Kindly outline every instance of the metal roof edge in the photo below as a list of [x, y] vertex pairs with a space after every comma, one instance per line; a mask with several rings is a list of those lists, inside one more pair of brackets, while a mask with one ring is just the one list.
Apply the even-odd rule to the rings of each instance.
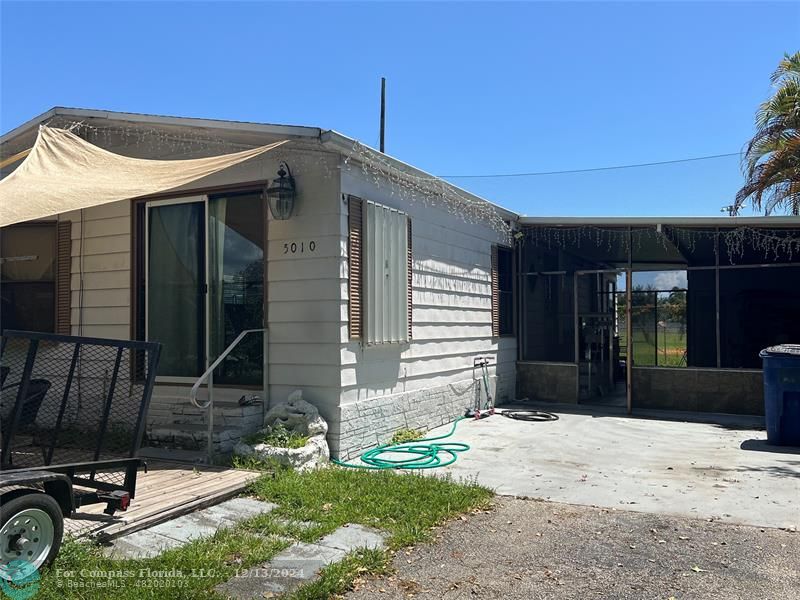
[[183, 126], [191, 126], [212, 129], [261, 133], [265, 133], [286, 136], [319, 138], [322, 130], [316, 127], [268, 124], [218, 119], [209, 119], [189, 117], [179, 117], [89, 109], [61, 107], [55, 107], [0, 136], [0, 144], [4, 144], [23, 133], [55, 116], [66, 116], [80, 118], [96, 118], [137, 123]]
[[56, 115], [60, 107], [53, 107], [47, 111], [25, 122], [0, 136], [0, 145], [4, 144], [32, 128], [36, 127], [40, 124]]
[[505, 219], [516, 221], [520, 218], [518, 214], [495, 203], [466, 190], [401, 160], [373, 148], [334, 130], [326, 130], [321, 133], [320, 138], [323, 145], [333, 148], [341, 153], [352, 152], [353, 145], [357, 143], [382, 156], [391, 164], [401, 171], [411, 175], [444, 183], [448, 187], [471, 199], [486, 203], [495, 209]]

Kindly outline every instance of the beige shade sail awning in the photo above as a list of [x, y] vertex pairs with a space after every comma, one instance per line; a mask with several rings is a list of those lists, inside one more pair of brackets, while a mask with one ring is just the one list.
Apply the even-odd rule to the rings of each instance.
[[117, 201], [149, 195], [174, 189], [262, 154], [284, 144], [286, 140], [240, 152], [198, 159], [178, 160], [156, 160], [125, 157], [100, 148], [65, 130], [42, 126], [32, 150], [19, 167], [0, 182], [0, 227]]

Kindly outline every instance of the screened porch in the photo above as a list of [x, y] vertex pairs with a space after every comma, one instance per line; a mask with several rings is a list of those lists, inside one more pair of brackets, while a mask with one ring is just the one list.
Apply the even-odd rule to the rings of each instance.
[[536, 400], [678, 410], [755, 414], [763, 412], [760, 350], [771, 345], [800, 341], [800, 219], [791, 217], [644, 219], [549, 219], [523, 218], [523, 236], [517, 252], [519, 353], [518, 396]]

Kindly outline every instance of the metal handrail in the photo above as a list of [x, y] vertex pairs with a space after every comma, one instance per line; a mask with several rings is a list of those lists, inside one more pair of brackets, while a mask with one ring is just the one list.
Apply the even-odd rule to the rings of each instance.
[[239, 343], [245, 337], [251, 333], [263, 332], [266, 336], [267, 328], [255, 329], [243, 330], [217, 358], [200, 377], [193, 385], [190, 392], [190, 400], [195, 407], [204, 410], [210, 407], [213, 401], [210, 393], [208, 402], [201, 404], [197, 401], [197, 394], [202, 383], [210, 378], [214, 371]]
[[[268, 377], [267, 373], [268, 355], [268, 328], [255, 329], [243, 330], [207, 369], [193, 385], [190, 392], [190, 400], [194, 406], [202, 410], [207, 410], [207, 457], [209, 464], [213, 461], [214, 454], [213, 439], [214, 420], [213, 409], [213, 372], [240, 342], [245, 337], [251, 333], [263, 332], [263, 371], [264, 395], [268, 395]], [[204, 381], [207, 381], [208, 395], [208, 402], [201, 404], [197, 398], [197, 394]], [[265, 409], [264, 404], [266, 400], [262, 400], [262, 411]]]

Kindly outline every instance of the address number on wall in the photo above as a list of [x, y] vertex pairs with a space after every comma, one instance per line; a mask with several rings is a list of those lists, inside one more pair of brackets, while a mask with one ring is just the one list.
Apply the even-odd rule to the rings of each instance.
[[293, 254], [312, 253], [316, 251], [316, 241], [313, 240], [309, 241], [293, 242], [283, 243], [283, 254]]

